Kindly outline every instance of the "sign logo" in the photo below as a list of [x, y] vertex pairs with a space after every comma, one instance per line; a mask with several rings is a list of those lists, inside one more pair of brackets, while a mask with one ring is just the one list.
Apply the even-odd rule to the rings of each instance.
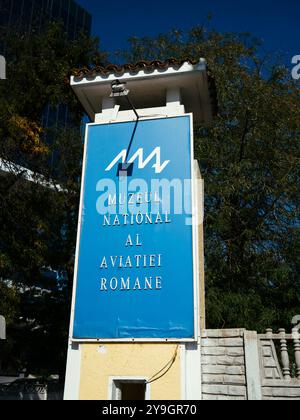
[[[162, 164], [161, 159], [161, 147], [156, 147], [145, 160], [144, 157], [144, 152], [143, 148], [138, 149], [136, 153], [131, 157], [127, 163], [134, 163], [137, 159], [139, 169], [143, 169], [155, 158], [156, 158], [155, 162], [152, 167], [155, 171], [156, 174], [160, 174], [167, 167], [171, 160], [164, 161]], [[121, 162], [121, 163], [125, 164], [126, 162], [127, 150], [125, 149], [120, 152], [105, 170], [107, 172], [111, 171], [114, 166]]]

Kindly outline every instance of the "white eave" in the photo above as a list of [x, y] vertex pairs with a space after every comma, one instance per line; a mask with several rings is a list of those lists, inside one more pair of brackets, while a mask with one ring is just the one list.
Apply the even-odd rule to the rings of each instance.
[[[180, 67], [171, 65], [163, 69], [158, 68], [144, 69], [137, 71], [128, 71], [120, 75], [112, 72], [108, 74], [87, 75], [79, 78], [75, 76], [71, 76], [71, 85], [78, 98], [91, 120], [94, 121], [96, 114], [102, 113], [102, 107], [103, 99], [109, 98], [111, 91], [111, 83], [117, 79], [122, 82], [127, 82], [127, 87], [130, 91], [130, 97], [136, 109], [162, 107], [166, 105], [166, 94], [173, 89], [180, 89], [181, 103], [185, 107], [185, 111], [194, 114], [194, 120], [199, 123], [208, 123], [213, 119], [214, 105], [212, 102], [211, 93], [208, 78], [206, 60], [200, 59], [198, 63], [194, 65], [188, 62], [184, 62]], [[125, 98], [117, 98], [117, 102], [125, 111], [127, 104]]]

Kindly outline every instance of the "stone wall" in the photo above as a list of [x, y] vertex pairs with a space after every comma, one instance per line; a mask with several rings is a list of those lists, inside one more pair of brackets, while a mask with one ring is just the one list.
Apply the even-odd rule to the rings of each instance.
[[300, 379], [290, 378], [285, 379], [282, 370], [274, 344], [274, 340], [270, 339], [267, 339], [267, 335], [259, 337], [259, 348], [261, 363], [262, 387], [263, 400], [300, 400]]
[[204, 330], [202, 337], [202, 400], [300, 400], [300, 378], [285, 378], [282, 371], [281, 364], [278, 358], [273, 340], [242, 329], [233, 329], [229, 330]]
[[237, 330], [205, 330], [203, 335], [202, 344], [202, 395], [204, 400], [247, 400], [245, 361], [244, 340], [244, 330], [235, 329]]
[[298, 379], [292, 379], [288, 381], [284, 380], [269, 380], [263, 381], [262, 388], [263, 396], [263, 400], [300, 400], [300, 384]]

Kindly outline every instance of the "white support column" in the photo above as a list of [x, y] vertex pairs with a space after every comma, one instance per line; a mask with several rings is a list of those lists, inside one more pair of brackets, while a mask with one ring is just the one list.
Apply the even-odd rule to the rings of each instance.
[[194, 162], [194, 170], [196, 206], [197, 224], [196, 228], [197, 246], [197, 270], [198, 272], [197, 277], [199, 280], [199, 303], [200, 325], [200, 332], [206, 328], [206, 320], [205, 297], [205, 272], [204, 268], [205, 264], [204, 251], [204, 181], [202, 178], [199, 163], [196, 159]]
[[166, 104], [167, 106], [172, 104], [175, 106], [180, 106], [181, 104], [181, 92], [179, 87], [175, 87], [177, 88], [169, 88], [167, 91]]
[[69, 345], [67, 360], [66, 375], [64, 395], [64, 400], [75, 401], [79, 400], [80, 382], [81, 360], [81, 353], [80, 344], [70, 342]]
[[171, 110], [175, 113], [184, 113], [184, 107], [181, 102], [182, 101], [180, 87], [175, 87], [177, 88], [170, 88], [167, 90], [166, 97], [166, 107]]
[[262, 400], [262, 391], [260, 361], [257, 332], [245, 331], [244, 337], [245, 355], [246, 377], [247, 386], [248, 400]]
[[100, 114], [96, 114], [96, 121], [94, 122], [114, 121], [117, 119], [120, 108], [120, 106], [116, 104], [115, 98], [105, 97], [104, 97], [102, 101], [102, 113]]
[[[197, 281], [194, 291], [196, 295], [195, 309], [197, 338], [197, 342], [193, 343], [187, 343], [181, 347], [181, 368], [182, 400], [202, 400], [202, 365], [201, 342], [201, 330], [204, 324], [201, 322], [202, 316], [202, 309], [205, 314], [205, 308], [200, 307], [205, 305], [205, 301], [201, 298], [202, 290], [204, 286], [204, 259], [201, 254], [204, 245], [199, 241], [203, 241], [203, 237], [200, 233], [199, 229], [203, 224], [203, 181], [201, 177], [198, 161], [193, 161], [193, 181], [194, 206], [193, 210], [194, 214], [194, 237], [196, 249], [195, 250], [195, 266]], [[173, 99], [176, 96], [174, 91]]]
[[201, 345], [200, 340], [196, 343], [187, 343], [181, 346], [181, 351], [180, 355], [181, 359], [181, 396], [182, 400], [202, 400], [202, 388], [201, 355]]
[[188, 400], [202, 400], [202, 388], [201, 355], [201, 344], [199, 340], [197, 343], [190, 343], [186, 345], [186, 373], [187, 371], [186, 380], [186, 396]]

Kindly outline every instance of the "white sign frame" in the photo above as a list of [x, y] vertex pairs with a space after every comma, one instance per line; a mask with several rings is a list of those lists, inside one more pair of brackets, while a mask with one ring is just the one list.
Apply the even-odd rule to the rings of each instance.
[[[190, 119], [190, 133], [191, 137], [190, 141], [191, 151], [190, 149], [191, 163], [190, 161], [192, 182], [191, 183], [192, 207], [193, 211], [192, 218], [193, 276], [194, 308], [194, 338], [170, 338], [166, 339], [160, 338], [156, 339], [152, 338], [119, 339], [81, 339], [75, 338], [73, 333], [74, 329], [75, 310], [78, 270], [79, 258], [79, 252], [81, 236], [84, 195], [85, 176], [87, 157], [87, 140], [89, 127], [109, 124], [120, 124], [119, 120], [109, 122], [105, 121], [97, 122], [86, 124], [82, 173], [80, 201], [79, 213], [77, 231], [77, 239], [75, 261], [74, 275], [72, 296], [71, 315], [70, 322], [69, 339], [70, 343], [160, 343], [183, 343], [198, 342], [201, 335], [200, 316], [200, 293], [199, 289], [200, 277], [199, 262], [198, 227], [199, 219], [198, 215], [196, 191], [196, 180], [194, 168], [194, 140], [193, 117], [192, 113], [178, 113], [165, 116], [156, 116], [142, 117], [139, 121], [149, 120], [168, 119], [188, 116]], [[131, 122], [134, 120], [130, 119], [128, 120], [123, 120], [120, 122]]]

